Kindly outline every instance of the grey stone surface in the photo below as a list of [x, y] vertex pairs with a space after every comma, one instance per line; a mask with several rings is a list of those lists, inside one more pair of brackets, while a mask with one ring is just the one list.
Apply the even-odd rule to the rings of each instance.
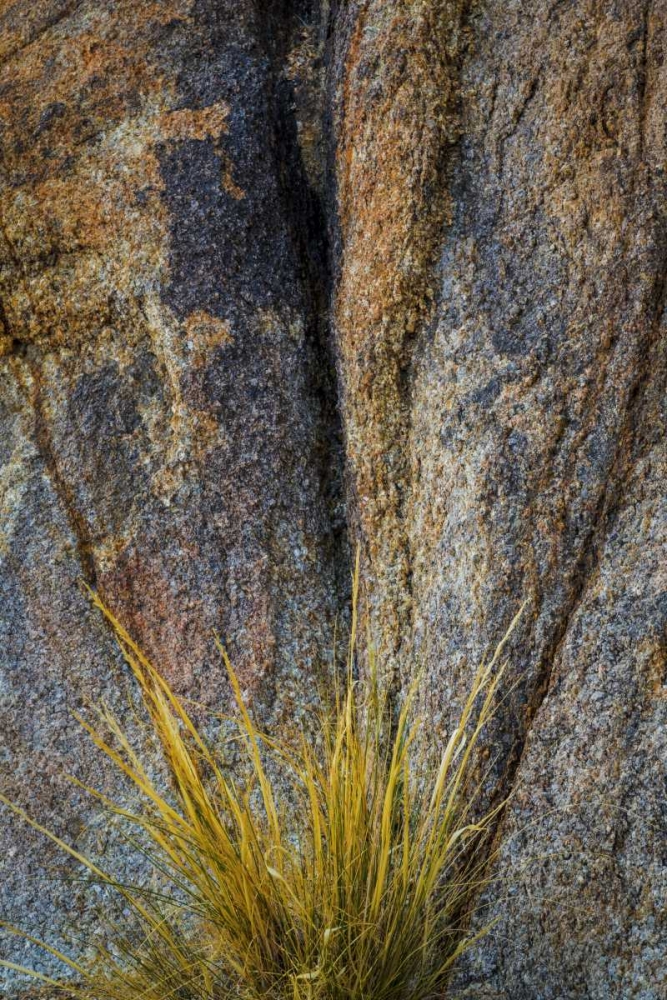
[[[523, 601], [527, 607], [511, 648], [505, 697], [479, 759], [487, 801], [514, 792], [496, 837], [503, 879], [479, 901], [499, 922], [457, 971], [456, 989], [513, 1000], [656, 1000], [667, 991], [667, 781], [665, 352], [667, 12], [659, 1], [394, 0], [253, 3], [188, 0], [138, 4], [40, 1], [0, 7], [0, 396], [3, 787], [84, 846], [95, 842], [98, 816], [58, 779], [65, 769], [108, 781], [85, 751], [66, 708], [102, 694], [120, 703], [124, 675], [106, 630], [90, 613], [76, 582], [81, 575], [95, 585], [182, 693], [211, 706], [225, 701], [226, 687], [208, 637], [214, 627], [225, 635], [249, 696], [268, 722], [278, 726], [310, 698], [346, 588], [345, 534], [361, 542], [376, 639], [398, 690], [419, 663], [427, 666], [422, 705], [433, 741], [445, 740], [479, 659], [494, 645]], [[32, 881], [47, 861], [37, 840], [3, 819], [3, 905], [42, 934], [92, 920], [82, 895]]]
[[[499, 924], [459, 972], [457, 988], [509, 999], [659, 997], [665, 992], [667, 842], [665, 636], [666, 621], [665, 332], [665, 8], [659, 4], [615, 3], [526, 3], [345, 5], [338, 65], [337, 124], [340, 243], [336, 317], [354, 523], [375, 581], [371, 607], [391, 670], [405, 679], [419, 662], [428, 667], [423, 703], [431, 737], [447, 738], [475, 666], [502, 634], [523, 601], [529, 602], [510, 652], [506, 699], [486, 737], [487, 798], [516, 793], [498, 835], [504, 876], [477, 921], [500, 916]], [[428, 50], [434, 34], [441, 40], [435, 55]]]
[[[217, 710], [226, 708], [229, 691], [212, 632], [224, 636], [249, 700], [273, 725], [294, 718], [314, 695], [333, 630], [345, 550], [340, 502], [341, 450], [321, 308], [327, 282], [319, 202], [303, 165], [319, 142], [312, 128], [300, 146], [293, 104], [308, 108], [318, 87], [319, 22], [313, 12], [280, 10], [272, 20], [250, 2], [52, 3], [0, 5], [0, 328], [2, 431], [0, 588], [2, 608], [2, 791], [82, 848], [95, 850], [95, 810], [60, 779], [68, 771], [101, 782], [100, 766], [69, 710], [118, 690], [114, 700], [123, 712], [122, 673], [109, 635], [90, 613], [78, 579], [93, 584], [183, 695]], [[44, 841], [3, 812], [1, 915], [52, 941], [95, 925], [92, 910], [82, 917], [83, 892], [39, 879], [53, 858]], [[2, 941], [16, 962], [33, 958], [32, 949]]]

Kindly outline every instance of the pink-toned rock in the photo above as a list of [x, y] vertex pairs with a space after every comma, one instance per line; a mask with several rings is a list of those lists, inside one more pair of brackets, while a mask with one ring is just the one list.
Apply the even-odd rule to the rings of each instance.
[[[98, 815], [57, 777], [67, 770], [104, 782], [66, 710], [102, 693], [121, 707], [125, 677], [109, 637], [76, 586], [79, 576], [92, 581], [183, 693], [213, 706], [225, 702], [226, 687], [209, 638], [213, 627], [225, 635], [247, 691], [268, 723], [292, 717], [309, 701], [348, 585], [344, 533], [362, 544], [376, 638], [397, 691], [418, 665], [426, 666], [422, 705], [432, 742], [445, 741], [476, 665], [527, 600], [511, 651], [506, 694], [479, 760], [488, 799], [515, 792], [497, 836], [501, 868], [510, 875], [481, 900], [497, 924], [457, 970], [456, 986], [470, 995], [520, 1000], [660, 1000], [667, 990], [667, 785], [665, 337], [667, 14], [660, 3], [424, 0], [283, 0], [274, 4], [204, 0], [100, 3], [39, 0], [0, 5], [0, 415], [0, 596], [3, 612], [3, 763], [8, 791], [83, 846], [96, 846]], [[2, 908], [40, 934], [94, 926], [81, 893], [31, 879], [49, 862], [36, 838], [5, 824]]]
[[659, 4], [403, 3], [348, 3], [339, 13], [335, 111], [339, 224], [335, 317], [351, 494], [351, 522], [361, 538], [374, 581], [373, 614], [390, 669], [403, 678], [425, 663], [424, 708], [431, 738], [446, 739], [477, 661], [495, 644], [524, 600], [528, 602], [511, 654], [508, 695], [487, 738], [488, 794], [516, 793], [499, 832], [502, 868], [510, 877], [484, 900], [499, 922], [459, 972], [457, 986], [477, 995], [519, 1000], [629, 997], [656, 1000], [667, 990], [667, 797], [665, 632], [667, 624], [665, 400], [666, 387], [665, 270], [667, 264], [665, 11]]
[[[95, 587], [183, 694], [220, 710], [228, 704], [225, 671], [214, 648], [213, 629], [225, 638], [247, 694], [267, 719], [297, 718], [314, 691], [333, 632], [339, 571], [345, 559], [340, 506], [340, 451], [329, 357], [323, 337], [324, 233], [318, 230], [318, 199], [306, 182], [284, 69], [287, 55], [302, 46], [303, 22], [286, 16], [271, 26], [251, 2], [53, 3], [0, 4], [0, 319], [2, 433], [0, 587], [2, 614], [2, 790], [84, 849], [97, 849], [95, 810], [62, 781], [66, 771], [99, 785], [99, 763], [69, 711], [104, 695], [122, 712], [126, 694], [114, 645], [78, 587], [80, 577]], [[52, 941], [75, 919], [76, 932], [85, 936], [95, 916], [81, 917], [84, 892], [42, 878], [53, 857], [42, 840], [3, 816], [1, 915]], [[34, 950], [12, 943], [13, 959], [32, 961]], [[319, 27], [313, 19], [309, 32], [317, 43]]]

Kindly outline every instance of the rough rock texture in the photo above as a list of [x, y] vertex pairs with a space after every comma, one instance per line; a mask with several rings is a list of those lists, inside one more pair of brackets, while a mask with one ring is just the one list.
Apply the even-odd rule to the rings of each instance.
[[346, 5], [342, 9], [337, 76], [336, 161], [340, 216], [335, 315], [354, 519], [373, 577], [375, 624], [403, 676], [425, 659], [429, 675], [424, 697], [431, 737], [450, 727], [474, 665], [499, 638], [524, 599], [528, 602], [511, 656], [510, 693], [488, 737], [489, 793], [517, 792], [499, 836], [503, 868], [511, 878], [485, 901], [500, 922], [457, 976], [472, 996], [501, 996], [516, 1000], [663, 996], [667, 990], [667, 681], [665, 654], [667, 616], [665, 418], [665, 278], [667, 263], [665, 196], [666, 15], [664, 4], [481, 2], [473, 6], [432, 2]]
[[[65, 769], [96, 776], [66, 715], [66, 706], [104, 692], [118, 701], [122, 675], [107, 635], [76, 588], [78, 576], [91, 580], [184, 692], [205, 703], [224, 701], [225, 689], [207, 637], [212, 626], [225, 634], [254, 703], [275, 723], [308, 698], [346, 580], [343, 517], [364, 551], [376, 635], [397, 688], [418, 662], [428, 666], [423, 701], [432, 740], [444, 740], [476, 664], [527, 600], [511, 652], [506, 695], [481, 757], [489, 799], [515, 792], [496, 839], [506, 880], [482, 901], [499, 923], [456, 972], [457, 989], [512, 1000], [657, 1000], [667, 993], [667, 457], [665, 453], [667, 195], [667, 8], [656, 0], [348, 0], [344, 3], [175, 0], [158, 3], [34, 1], [0, 5], [0, 348], [2, 352], [0, 475], [4, 759], [10, 792], [87, 844], [75, 817], [97, 821], [56, 778]], [[1, 831], [6, 853], [1, 905], [54, 935], [83, 903], [66, 904], [60, 888], [32, 889], [40, 847], [12, 824]], [[346, 513], [340, 513], [340, 422], [345, 446]]]
[[[3, 623], [2, 789], [52, 826], [64, 812], [76, 839], [80, 798], [52, 783], [54, 774], [73, 770], [90, 779], [97, 763], [67, 710], [109, 691], [110, 641], [91, 618], [77, 579], [93, 584], [185, 695], [218, 708], [225, 703], [224, 671], [213, 646], [212, 629], [224, 636], [248, 694], [274, 723], [298, 710], [332, 635], [343, 546], [339, 505], [340, 447], [321, 303], [326, 291], [324, 226], [304, 161], [314, 158], [319, 136], [308, 113], [321, 85], [319, 23], [309, 12], [275, 8], [275, 19], [259, 15], [255, 4], [214, 0], [163, 2], [25, 2], [0, 5], [0, 297], [2, 386], [0, 599]], [[31, 878], [45, 867], [44, 844], [2, 816], [2, 915], [54, 940], [81, 904], [63, 905], [65, 892]], [[302, 106], [302, 158], [293, 106]]]
[[419, 4], [372, 2], [344, 5], [337, 23], [335, 77], [336, 189], [338, 194], [337, 241], [339, 272], [334, 301], [334, 319], [341, 374], [341, 406], [344, 420], [353, 521], [365, 544], [365, 555], [374, 573], [379, 640], [390, 670], [395, 670], [401, 645], [409, 651], [411, 640], [411, 560], [409, 548], [408, 487], [410, 476], [409, 442], [411, 413], [408, 379], [417, 332], [432, 319], [435, 291], [434, 270], [440, 251], [440, 239], [451, 209], [447, 168], [457, 137], [457, 57], [461, 42], [461, 3], [445, 0]]

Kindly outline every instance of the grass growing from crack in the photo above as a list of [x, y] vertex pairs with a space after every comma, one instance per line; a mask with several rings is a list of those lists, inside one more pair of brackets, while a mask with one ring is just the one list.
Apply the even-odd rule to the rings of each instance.
[[139, 686], [150, 721], [164, 753], [172, 785], [167, 794], [156, 785], [116, 719], [103, 709], [99, 727], [82, 722], [97, 747], [135, 788], [142, 806], [132, 813], [88, 788], [131, 829], [130, 840], [160, 875], [161, 891], [123, 884], [7, 801], [2, 800], [86, 868], [91, 878], [120, 892], [128, 918], [126, 927], [112, 927], [109, 944], [99, 947], [93, 960], [74, 959], [43, 943], [75, 976], [60, 982], [7, 961], [4, 966], [31, 974], [71, 996], [87, 1000], [423, 1000], [442, 994], [452, 963], [472, 943], [465, 933], [465, 914], [485, 880], [489, 829], [501, 806], [479, 818], [470, 760], [481, 731], [491, 716], [503, 668], [500, 659], [505, 639], [475, 677], [458, 724], [438, 761], [431, 762], [419, 744], [414, 708], [416, 683], [392, 722], [371, 648], [363, 696], [353, 678], [356, 605], [345, 681], [337, 691], [332, 709], [322, 714], [319, 740], [284, 743], [260, 733], [245, 706], [236, 676], [222, 648], [238, 711], [235, 717], [247, 779], [234, 778], [219, 753], [210, 747], [171, 688], [101, 601], [92, 597], [114, 628], [121, 648]]

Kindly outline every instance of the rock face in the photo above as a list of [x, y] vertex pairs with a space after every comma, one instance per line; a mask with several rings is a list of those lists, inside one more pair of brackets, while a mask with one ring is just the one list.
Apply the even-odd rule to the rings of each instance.
[[[211, 631], [224, 635], [247, 692], [274, 723], [298, 709], [332, 633], [343, 545], [340, 503], [341, 445], [337, 429], [332, 359], [324, 338], [325, 246], [317, 199], [299, 146], [288, 72], [305, 75], [300, 90], [304, 126], [318, 86], [319, 22], [304, 25], [286, 8], [269, 21], [250, 3], [208, 1], [167, 3], [27, 2], [0, 6], [0, 153], [0, 299], [2, 303], [2, 546], [1, 550], [3, 791], [49, 824], [89, 845], [94, 837], [75, 825], [95, 817], [58, 775], [100, 780], [88, 742], [68, 713], [86, 698], [123, 700], [111, 642], [90, 615], [78, 579], [94, 584], [185, 695], [220, 708], [227, 692]], [[43, 878], [51, 861], [41, 840], [2, 816], [2, 916], [52, 940], [81, 908], [80, 896]], [[312, 128], [302, 142], [312, 162], [318, 135]]]
[[[665, 450], [667, 212], [666, 188], [667, 11], [661, 3], [425, 0], [349, 0], [345, 4], [195, 0], [140, 4], [43, 1], [0, 6], [1, 550], [4, 789], [84, 847], [95, 834], [95, 817], [59, 776], [66, 770], [101, 781], [66, 710], [91, 696], [122, 702], [123, 674], [102, 624], [92, 618], [76, 580], [92, 581], [182, 692], [211, 705], [225, 700], [225, 686], [208, 635], [223, 632], [255, 706], [274, 724], [307, 700], [346, 591], [345, 523], [363, 547], [375, 632], [397, 688], [420, 662], [427, 666], [423, 700], [436, 739], [444, 739], [476, 664], [527, 601], [512, 647], [506, 699], [486, 740], [488, 797], [514, 794], [496, 838], [504, 880], [480, 902], [498, 923], [456, 972], [456, 989], [510, 1000], [659, 999], [667, 989], [667, 458]], [[11, 823], [3, 827], [2, 913], [55, 940], [83, 903], [33, 876], [44, 872], [42, 845]]]
[[667, 990], [667, 676], [666, 665], [667, 579], [665, 269], [667, 265], [665, 194], [666, 9], [658, 4], [480, 3], [461, 12], [455, 3], [345, 5], [338, 77], [337, 157], [341, 236], [335, 313], [354, 510], [375, 582], [376, 626], [403, 676], [418, 659], [428, 664], [425, 706], [437, 729], [450, 727], [473, 666], [498, 639], [524, 599], [528, 602], [511, 656], [513, 688], [488, 739], [495, 793], [512, 788], [515, 796], [498, 837], [502, 869], [510, 878], [484, 901], [498, 924], [460, 972], [457, 985], [475, 995], [519, 999], [659, 997]]

